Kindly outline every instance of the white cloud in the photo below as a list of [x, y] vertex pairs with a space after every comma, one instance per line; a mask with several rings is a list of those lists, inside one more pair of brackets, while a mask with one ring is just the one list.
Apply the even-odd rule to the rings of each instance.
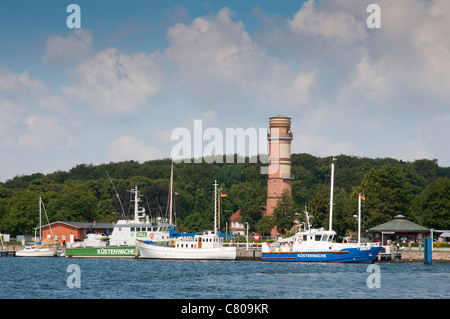
[[[264, 14], [261, 9], [255, 9], [252, 20], [239, 20], [229, 8], [191, 20], [186, 14], [163, 23], [151, 31], [152, 38], [174, 21], [182, 22], [167, 28], [167, 41], [147, 43], [150, 35], [141, 38], [136, 36], [143, 24], [131, 22], [132, 29], [123, 31], [117, 24], [109, 34], [103, 30], [75, 30], [49, 37], [40, 60], [47, 67], [57, 65], [51, 72], [66, 72], [67, 80], [57, 93], [51, 90], [47, 74], [36, 74], [41, 65], [28, 70], [13, 71], [0, 64], [0, 144], [7, 155], [31, 152], [38, 158], [37, 149], [75, 150], [76, 154], [56, 154], [89, 162], [100, 162], [133, 159], [141, 161], [168, 156], [175, 142], [170, 140], [171, 130], [180, 125], [192, 131], [193, 120], [203, 119], [203, 129], [215, 127], [223, 130], [227, 127], [266, 127], [269, 116], [280, 114], [292, 117], [294, 134], [293, 151], [311, 153], [320, 156], [342, 154], [378, 157], [388, 156], [407, 160], [421, 157], [438, 158], [441, 165], [449, 165], [450, 136], [448, 107], [450, 80], [450, 13], [448, 0], [378, 0], [381, 10], [382, 28], [369, 30], [366, 26], [368, 0], [309, 0], [285, 16]], [[94, 34], [105, 34], [99, 45], [107, 49], [95, 52]], [[121, 43], [122, 51], [110, 46], [131, 33], [136, 35]], [[133, 52], [132, 48], [152, 47], [151, 52]], [[260, 24], [250, 25], [256, 16], [260, 18]], [[111, 136], [120, 136], [112, 142], [104, 141]], [[237, 4], [232, 10], [241, 10]]]
[[349, 85], [345, 87], [341, 93], [344, 94], [346, 93], [350, 95], [355, 94], [355, 92], [359, 93], [363, 98], [370, 99], [373, 101], [381, 101], [389, 103], [387, 97], [390, 97], [394, 93], [393, 88], [395, 84], [395, 79], [392, 79], [392, 75], [391, 63], [385, 59], [375, 60], [367, 55], [363, 55], [359, 61], [355, 66], [355, 71], [354, 76]]
[[[42, 148], [55, 147], [54, 143], [64, 138], [64, 130], [57, 115], [63, 114], [65, 110], [64, 102], [57, 96], [51, 93], [46, 84], [42, 80], [33, 79], [27, 71], [20, 73], [13, 72], [0, 64], [0, 145], [10, 148], [22, 148], [35, 151]], [[53, 115], [43, 115], [50, 111]]]
[[109, 48], [98, 53], [93, 57], [84, 61], [76, 67], [71, 73], [73, 85], [61, 87], [61, 90], [71, 99], [82, 101], [103, 115], [115, 115], [133, 112], [149, 103], [150, 98], [154, 97], [159, 91], [163, 89], [164, 79], [164, 73], [161, 55], [157, 52], [151, 54], [143, 53], [125, 54], [114, 48]]
[[15, 147], [20, 147], [34, 150], [35, 151], [41, 151], [57, 144], [60, 140], [64, 138], [65, 132], [62, 126], [56, 118], [48, 116], [29, 116], [24, 119], [25, 128], [24, 132], [18, 138]]
[[303, 4], [301, 9], [297, 12], [289, 23], [290, 30], [296, 33], [302, 33], [334, 40], [341, 42], [355, 42], [364, 39], [366, 36], [366, 32], [365, 25], [356, 20], [354, 16], [347, 11], [339, 11], [331, 12], [319, 11], [315, 9], [316, 4], [314, 0], [309, 0]]
[[65, 64], [68, 62], [79, 62], [88, 56], [93, 53], [93, 36], [91, 30], [82, 28], [78, 29], [74, 28], [68, 33], [66, 37], [58, 35], [51, 35], [46, 44], [46, 50], [44, 54], [40, 59], [45, 63]]
[[360, 94], [363, 102], [382, 101], [386, 108], [393, 108], [401, 112], [428, 113], [431, 109], [442, 110], [448, 99], [448, 88], [450, 84], [450, 35], [449, 20], [450, 10], [447, 2], [438, 0], [430, 1], [411, 1], [407, 0], [389, 1], [383, 0], [378, 2], [381, 8], [382, 29], [371, 30], [366, 39], [360, 45], [359, 56], [356, 57], [349, 86], [343, 89], [347, 95]]
[[165, 53], [169, 61], [173, 62], [178, 68], [177, 81], [188, 89], [194, 99], [198, 99], [203, 106], [211, 108], [223, 107], [225, 102], [230, 109], [236, 110], [244, 104], [252, 107], [252, 110], [269, 108], [276, 104], [280, 108], [298, 106], [307, 102], [310, 97], [310, 90], [315, 81], [316, 71], [312, 68], [305, 70], [297, 70], [294, 64], [288, 64], [275, 57], [269, 55], [253, 41], [242, 22], [233, 20], [233, 14], [229, 8], [223, 8], [214, 16], [197, 18], [189, 25], [179, 23], [168, 30], [168, 36], [170, 44]]
[[108, 152], [108, 156], [111, 161], [120, 162], [118, 161], [135, 160], [141, 162], [143, 162], [154, 159], [162, 158], [163, 156], [161, 149], [158, 147], [148, 146], [144, 146], [144, 143], [136, 138], [128, 135], [122, 136], [115, 139], [110, 146]]
[[20, 105], [18, 101], [15, 102], [11, 100], [0, 97], [0, 137], [3, 144], [7, 138], [10, 132], [11, 127], [15, 126], [20, 120], [23, 113], [21, 109], [23, 109], [23, 105]]
[[0, 92], [2, 92], [2, 96], [28, 92], [31, 91], [35, 92], [44, 89], [45, 86], [43, 82], [39, 80], [35, 80], [31, 79], [28, 70], [21, 73], [15, 73], [11, 71], [5, 67], [0, 63]]

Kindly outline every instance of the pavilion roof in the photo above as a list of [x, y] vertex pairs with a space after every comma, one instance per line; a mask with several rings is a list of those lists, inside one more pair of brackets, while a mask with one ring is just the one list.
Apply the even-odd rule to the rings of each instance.
[[396, 215], [394, 219], [390, 221], [371, 228], [367, 232], [429, 232], [429, 229], [425, 227], [410, 221], [406, 220], [405, 216], [401, 215]]

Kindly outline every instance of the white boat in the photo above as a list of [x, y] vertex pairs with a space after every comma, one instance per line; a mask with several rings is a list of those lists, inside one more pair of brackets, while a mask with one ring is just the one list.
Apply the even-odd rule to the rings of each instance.
[[36, 245], [30, 246], [32, 245], [26, 245], [20, 250], [16, 251], [15, 256], [20, 257], [51, 257], [55, 256], [54, 249], [52, 248], [45, 248], [39, 247]]
[[171, 226], [170, 231], [170, 235], [172, 240], [166, 245], [157, 244], [152, 241], [144, 241], [136, 240], [136, 246], [139, 248], [140, 258], [159, 259], [172, 259], [195, 260], [232, 260], [236, 259], [236, 247], [224, 247], [223, 238], [230, 235], [225, 235], [221, 233], [217, 226], [217, 182], [214, 183], [215, 189], [214, 193], [215, 199], [214, 230], [201, 233], [176, 233]]
[[174, 241], [172, 245], [163, 245], [151, 242], [144, 242], [137, 240], [136, 243], [140, 253], [140, 258], [159, 259], [172, 259], [195, 260], [232, 260], [236, 259], [236, 247], [223, 247], [223, 238], [210, 231], [204, 233], [191, 236], [180, 237], [178, 240]]
[[95, 247], [97, 248], [106, 247], [109, 239], [111, 238], [105, 234], [100, 234], [93, 232], [95, 231], [90, 231], [86, 233], [86, 239], [82, 241], [69, 244], [71, 249], [72, 248], [80, 248]]
[[[108, 236], [104, 234], [86, 233], [86, 238], [83, 242], [69, 243], [66, 246], [66, 257], [81, 258], [134, 258], [137, 256], [136, 245], [136, 239], [149, 240], [160, 243], [166, 243], [170, 240], [169, 233], [169, 222], [166, 218], [158, 217], [154, 219], [146, 213], [145, 208], [140, 206], [141, 200], [141, 194], [136, 186], [128, 192], [132, 194], [131, 199], [131, 203], [134, 208], [134, 217], [129, 219], [121, 218], [114, 226], [111, 235]], [[171, 169], [171, 183], [170, 194], [172, 194], [173, 185], [173, 163]], [[108, 175], [120, 204], [122, 206], [121, 202], [115, 187], [111, 179]]]
[[169, 240], [169, 222], [158, 217], [155, 221], [147, 215], [145, 208], [140, 206], [141, 200], [137, 185], [131, 190], [132, 196], [131, 200], [134, 207], [134, 219], [120, 219], [114, 226], [111, 235], [97, 234], [94, 232], [86, 233], [86, 238], [83, 242], [69, 243], [66, 246], [66, 257], [81, 258], [136, 258], [136, 239], [148, 240], [152, 240], [156, 242], [167, 243]]
[[360, 235], [361, 207], [360, 203], [361, 194], [359, 198], [358, 231], [358, 243], [337, 243], [332, 241], [336, 234], [332, 229], [333, 190], [334, 164], [331, 164], [331, 183], [330, 208], [329, 229], [325, 230], [323, 227], [319, 229], [311, 229], [308, 212], [305, 209], [306, 219], [306, 223], [303, 231], [296, 232], [294, 236], [287, 239], [280, 240], [272, 244], [266, 242], [262, 244], [262, 261], [271, 262], [290, 262], [294, 261], [301, 262], [335, 262], [370, 263], [374, 262], [382, 247], [379, 243], [361, 243]]
[[[39, 242], [35, 242], [31, 245], [25, 245], [22, 249], [15, 252], [15, 256], [20, 257], [57, 257], [64, 256], [65, 253], [63, 249], [58, 248], [56, 244], [52, 241], [53, 243], [51, 247], [42, 247], [42, 221], [41, 223], [42, 215], [42, 207], [44, 207], [44, 211], [48, 219], [41, 197], [39, 197]], [[36, 237], [36, 228], [35, 230], [35, 239]]]
[[134, 246], [137, 238], [145, 240], [153, 240], [157, 242], [167, 242], [169, 239], [169, 224], [166, 218], [159, 217], [155, 219], [150, 218], [146, 213], [145, 208], [140, 206], [141, 198], [137, 186], [130, 191], [134, 196], [133, 202], [134, 208], [134, 219], [121, 219], [115, 224], [107, 246], [113, 247]]

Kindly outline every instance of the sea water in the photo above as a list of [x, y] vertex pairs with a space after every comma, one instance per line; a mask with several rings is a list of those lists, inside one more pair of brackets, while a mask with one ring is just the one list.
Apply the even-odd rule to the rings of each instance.
[[326, 299], [381, 299], [450, 298], [450, 264], [396, 263], [354, 264], [290, 263], [268, 263], [256, 261], [194, 261], [113, 259], [36, 258], [7, 257], [0, 259], [0, 299], [7, 299], [154, 299]]

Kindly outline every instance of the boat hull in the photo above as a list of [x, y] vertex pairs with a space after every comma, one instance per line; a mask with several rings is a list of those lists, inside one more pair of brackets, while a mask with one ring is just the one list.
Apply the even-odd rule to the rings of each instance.
[[37, 248], [35, 249], [25, 249], [16, 251], [15, 256], [18, 257], [51, 257], [55, 256], [55, 253], [53, 248]]
[[236, 251], [235, 247], [202, 248], [178, 248], [165, 245], [160, 245], [152, 243], [144, 243], [137, 241], [137, 245], [140, 254], [140, 258], [153, 259], [169, 259], [192, 260], [236, 260]]
[[347, 248], [336, 251], [300, 251], [288, 252], [270, 251], [262, 252], [262, 261], [271, 262], [326, 262], [349, 263], [370, 263], [374, 262], [382, 247], [370, 247], [370, 249], [363, 249], [359, 248]]
[[66, 248], [66, 257], [79, 258], [136, 258], [136, 246], [126, 246], [124, 247], [101, 247], [93, 248], [95, 247], [79, 248]]

